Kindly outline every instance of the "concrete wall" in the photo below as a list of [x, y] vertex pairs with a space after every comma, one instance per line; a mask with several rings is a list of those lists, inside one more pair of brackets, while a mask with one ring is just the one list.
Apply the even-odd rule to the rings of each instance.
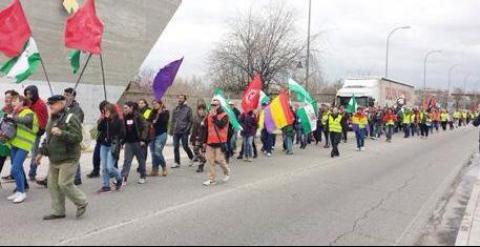
[[[180, 5], [182, 0], [96, 0], [97, 12], [105, 25], [105, 33], [103, 41], [103, 52], [106, 71], [107, 84], [126, 86], [138, 73], [139, 69], [149, 52]], [[32, 29], [33, 34], [38, 44], [41, 55], [45, 62], [51, 81], [60, 82], [72, 82], [77, 78], [72, 75], [67, 58], [69, 51], [64, 47], [63, 38], [64, 22], [67, 14], [62, 5], [63, 0], [23, 0], [21, 1]], [[83, 80], [84, 83], [98, 84], [102, 82], [100, 66], [98, 57], [93, 57]], [[12, 0], [0, 0], [0, 10], [7, 6]], [[39, 80], [46, 80], [41, 72], [35, 75], [32, 79]], [[7, 59], [0, 54], [0, 63]], [[81, 4], [84, 0], [76, 0]]]

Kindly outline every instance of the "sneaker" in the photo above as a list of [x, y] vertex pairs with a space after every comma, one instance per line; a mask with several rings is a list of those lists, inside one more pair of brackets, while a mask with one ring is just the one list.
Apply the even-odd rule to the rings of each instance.
[[39, 185], [42, 186], [46, 188], [48, 187], [48, 182], [45, 178], [45, 180], [38, 181], [36, 182], [38, 186]]
[[205, 182], [204, 181], [203, 185], [208, 187], [209, 186], [217, 185], [215, 184], [217, 183], [210, 180], [209, 180]]
[[181, 165], [180, 164], [176, 164], [170, 167], [173, 169], [177, 169], [181, 167]]
[[138, 184], [142, 185], [146, 183], [146, 179], [142, 178], [140, 180], [139, 178]]
[[7, 198], [8, 201], [14, 201], [15, 199], [16, 198], [20, 195], [18, 194], [22, 194], [18, 192], [15, 192], [15, 193]]
[[225, 183], [226, 183], [230, 180], [230, 176], [225, 176], [222, 181]]
[[271, 153], [267, 153], [267, 157], [271, 157], [273, 155]]
[[98, 193], [101, 194], [99, 193], [104, 193], [111, 192], [111, 188], [109, 187], [103, 187], [96, 192]]
[[117, 192], [118, 191], [121, 190], [123, 183], [123, 179], [118, 180], [115, 184], [115, 188]]
[[22, 203], [26, 200], [27, 196], [27, 194], [25, 193], [19, 193], [18, 195], [13, 201], [14, 204], [18, 204]]

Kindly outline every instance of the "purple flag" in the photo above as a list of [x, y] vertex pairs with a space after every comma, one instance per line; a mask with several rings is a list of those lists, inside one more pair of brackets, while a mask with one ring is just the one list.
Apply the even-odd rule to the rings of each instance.
[[264, 117], [265, 127], [268, 133], [273, 133], [273, 132], [275, 129], [276, 128], [272, 117], [270, 106], [268, 106], [265, 110]]
[[155, 79], [153, 83], [153, 93], [156, 100], [161, 100], [169, 87], [172, 86], [178, 71], [182, 63], [184, 58], [181, 59], [173, 62], [169, 64], [160, 70]]

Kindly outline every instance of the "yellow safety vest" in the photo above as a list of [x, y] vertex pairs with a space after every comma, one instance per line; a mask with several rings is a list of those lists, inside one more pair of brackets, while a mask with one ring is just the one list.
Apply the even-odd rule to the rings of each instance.
[[338, 115], [337, 118], [334, 119], [333, 116], [329, 116], [329, 128], [330, 132], [337, 133], [342, 133], [342, 123], [341, 125], [342, 120], [342, 116], [340, 115]]
[[411, 122], [411, 118], [412, 114], [411, 113], [407, 114], [408, 113], [404, 113], [403, 122], [403, 124], [409, 124], [413, 123]]
[[36, 135], [39, 130], [39, 126], [38, 119], [35, 113], [31, 109], [26, 108], [19, 113], [19, 117], [22, 118], [30, 114], [34, 115], [33, 116], [33, 121], [31, 129], [25, 125], [21, 124], [17, 124], [17, 129], [15, 137], [9, 142], [12, 146], [23, 150], [29, 152], [31, 151], [35, 143]]
[[330, 114], [330, 112], [325, 112], [324, 114], [323, 112], [322, 120], [322, 124], [325, 125], [326, 125], [329, 120]]
[[143, 115], [144, 119], [147, 119], [145, 120], [149, 119], [150, 116], [152, 112], [152, 110], [149, 109], [145, 110], [145, 111]]
[[441, 116], [441, 121], [444, 122], [448, 122], [449, 118], [449, 114], [447, 113], [442, 113]]

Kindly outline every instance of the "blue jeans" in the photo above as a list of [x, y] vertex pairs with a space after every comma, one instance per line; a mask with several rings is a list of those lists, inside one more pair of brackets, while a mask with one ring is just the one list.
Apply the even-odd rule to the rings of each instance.
[[154, 169], [158, 170], [161, 165], [162, 168], [166, 168], [166, 162], [163, 153], [164, 147], [166, 146], [167, 140], [167, 132], [156, 137], [155, 138], [150, 144], [150, 150], [152, 157], [152, 163], [153, 169]]
[[17, 193], [18, 192], [23, 193], [25, 193], [25, 180], [23, 164], [28, 154], [28, 152], [24, 150], [14, 147], [12, 147], [11, 151], [12, 171], [11, 173], [15, 180]]
[[357, 147], [360, 148], [361, 148], [365, 146], [365, 135], [366, 129], [359, 129], [355, 131], [356, 139], [357, 143]]
[[393, 134], [394, 130], [394, 126], [392, 125], [386, 125], [386, 136], [388, 141], [391, 141], [392, 139]]
[[193, 153], [189, 146], [188, 139], [189, 135], [187, 134], [174, 134], [173, 139], [174, 149], [174, 153], [175, 163], [179, 165], [181, 164], [180, 157], [180, 143], [181, 141], [184, 150], [187, 154], [190, 160], [192, 160], [194, 157]]
[[108, 188], [110, 187], [110, 178], [114, 177], [117, 181], [121, 181], [122, 177], [119, 170], [116, 168], [114, 166], [117, 161], [114, 158], [112, 154], [112, 150], [110, 146], [101, 145], [100, 150], [100, 154], [101, 166], [103, 182], [103, 187]]
[[253, 156], [253, 136], [244, 136], [243, 138], [244, 156], [246, 158], [252, 158]]
[[293, 136], [285, 135], [284, 136], [284, 143], [287, 154], [293, 154]]
[[33, 147], [31, 151], [31, 157], [33, 157], [30, 164], [30, 170], [28, 175], [30, 179], [35, 179], [37, 175], [37, 172], [38, 166], [35, 162], [35, 158], [37, 155], [41, 139], [41, 136], [37, 136]]
[[273, 149], [274, 139], [275, 138], [274, 134], [268, 133], [268, 132], [265, 128], [262, 132], [263, 151], [268, 152], [266, 153], [272, 154]]

